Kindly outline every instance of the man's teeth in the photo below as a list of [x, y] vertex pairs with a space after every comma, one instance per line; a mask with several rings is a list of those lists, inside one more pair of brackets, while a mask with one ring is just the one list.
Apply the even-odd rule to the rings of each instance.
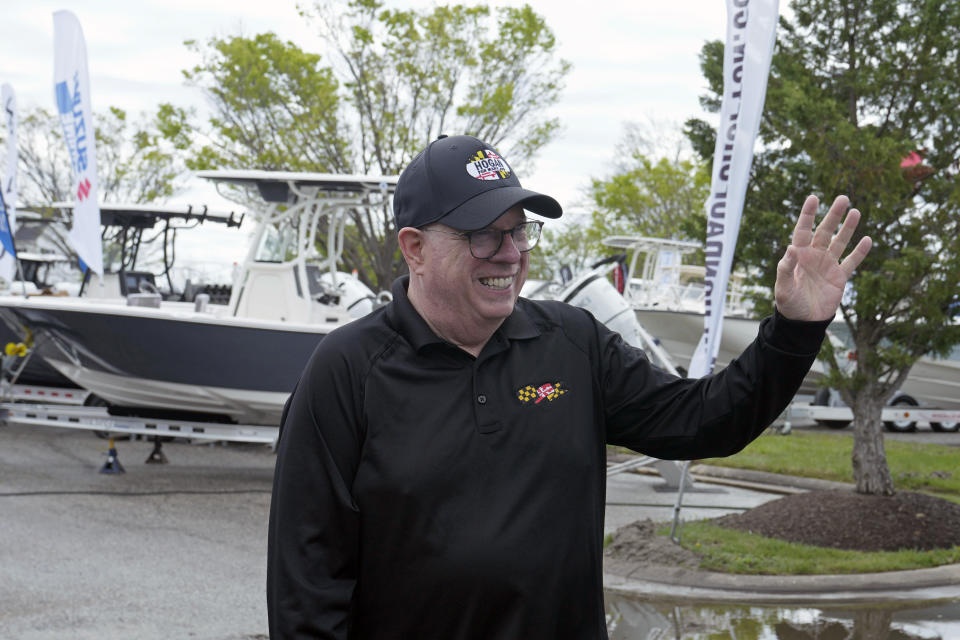
[[480, 278], [480, 282], [486, 286], [497, 289], [507, 289], [512, 283], [514, 277], [497, 277], [493, 278]]

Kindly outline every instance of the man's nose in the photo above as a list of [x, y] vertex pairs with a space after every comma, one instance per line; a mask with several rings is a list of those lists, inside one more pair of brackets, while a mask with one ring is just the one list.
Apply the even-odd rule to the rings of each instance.
[[521, 254], [513, 237], [512, 233], [504, 233], [502, 240], [501, 245], [496, 254], [490, 258], [492, 260], [508, 262], [514, 262], [519, 261]]

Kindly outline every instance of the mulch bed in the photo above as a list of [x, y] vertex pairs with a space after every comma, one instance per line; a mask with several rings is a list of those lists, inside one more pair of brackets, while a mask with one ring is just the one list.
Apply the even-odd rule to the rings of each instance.
[[960, 504], [916, 492], [899, 492], [890, 497], [862, 495], [852, 491], [815, 491], [792, 495], [769, 502], [742, 513], [723, 516], [712, 521], [721, 526], [794, 542], [823, 547], [863, 551], [894, 551], [904, 549], [928, 550], [960, 546]]

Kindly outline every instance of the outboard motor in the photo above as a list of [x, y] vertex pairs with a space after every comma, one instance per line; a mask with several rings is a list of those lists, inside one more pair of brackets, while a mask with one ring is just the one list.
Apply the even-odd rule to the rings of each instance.
[[610, 329], [617, 332], [627, 343], [639, 348], [646, 349], [641, 327], [631, 305], [617, 290], [606, 277], [607, 268], [595, 268], [574, 280], [558, 297], [562, 301], [588, 310], [601, 322]]
[[369, 313], [382, 304], [372, 290], [352, 274], [338, 271], [336, 277], [336, 287], [332, 283], [332, 277], [329, 271], [319, 275], [318, 280], [330, 297], [336, 296], [338, 302], [348, 313], [353, 318], [359, 318]]
[[592, 269], [574, 280], [555, 297], [559, 300], [588, 310], [601, 322], [610, 329], [618, 333], [627, 344], [644, 350], [654, 364], [676, 375], [683, 375], [672, 356], [641, 325], [630, 302], [622, 296], [606, 277], [609, 268], [605, 265], [615, 261], [620, 265], [620, 260], [615, 257], [599, 262]]

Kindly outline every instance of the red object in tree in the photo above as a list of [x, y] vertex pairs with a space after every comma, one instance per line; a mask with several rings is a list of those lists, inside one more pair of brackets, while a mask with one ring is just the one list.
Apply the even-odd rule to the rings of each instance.
[[911, 151], [907, 156], [903, 158], [900, 164], [900, 168], [906, 168], [913, 167], [922, 163], [923, 159], [922, 155], [916, 151]]
[[933, 168], [923, 164], [925, 152], [922, 149], [918, 151], [912, 151], [900, 161], [900, 168], [903, 169], [907, 178], [915, 183], [929, 176], [933, 173]]

